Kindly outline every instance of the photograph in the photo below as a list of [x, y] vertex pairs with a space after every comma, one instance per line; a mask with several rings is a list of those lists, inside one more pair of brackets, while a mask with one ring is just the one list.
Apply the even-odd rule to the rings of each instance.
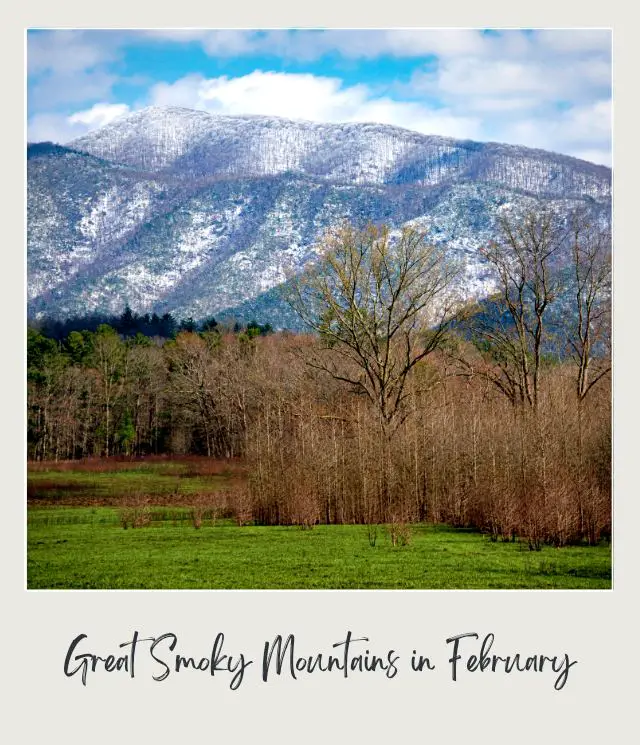
[[26, 29], [26, 247], [26, 590], [612, 590], [612, 31], [605, 28], [219, 28], [40, 28]]

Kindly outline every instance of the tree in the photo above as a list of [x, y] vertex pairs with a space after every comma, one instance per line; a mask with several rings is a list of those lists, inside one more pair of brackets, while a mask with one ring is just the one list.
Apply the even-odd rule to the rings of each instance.
[[607, 353], [610, 341], [611, 245], [611, 234], [608, 226], [599, 226], [585, 215], [578, 214], [573, 217], [571, 232], [571, 243], [575, 321], [569, 329], [567, 336], [572, 358], [577, 366], [576, 391], [579, 400], [583, 401], [591, 390], [611, 369]]
[[132, 335], [136, 326], [138, 319], [133, 313], [129, 305], [127, 304], [124, 311], [120, 317], [118, 325], [119, 331], [126, 337]]
[[558, 273], [554, 271], [559, 252], [566, 243], [567, 232], [562, 221], [550, 211], [529, 211], [523, 218], [505, 214], [499, 218], [501, 238], [480, 249], [480, 254], [491, 267], [497, 282], [497, 293], [471, 318], [471, 333], [476, 345], [489, 358], [489, 365], [482, 371], [513, 404], [537, 410], [539, 402], [540, 378], [545, 343], [548, 338], [549, 329], [546, 322], [551, 303], [557, 298], [561, 285]]
[[[567, 328], [567, 340], [571, 357], [576, 367], [575, 389], [578, 402], [578, 430], [577, 445], [579, 464], [582, 472], [585, 453], [585, 400], [595, 385], [610, 372], [611, 254], [611, 237], [609, 225], [601, 225], [584, 213], [575, 213], [571, 223], [571, 267], [573, 275], [571, 284], [574, 300], [572, 311], [574, 320]], [[583, 520], [582, 494], [580, 500], [580, 513]]]
[[117, 430], [115, 438], [117, 442], [126, 455], [130, 455], [136, 438], [136, 433], [131, 414], [127, 409]]
[[[157, 334], [162, 337], [167, 338], [173, 338], [177, 329], [176, 321], [170, 313], [164, 313], [158, 322], [158, 329]], [[153, 319], [156, 314], [151, 318]]]
[[126, 349], [116, 331], [110, 326], [103, 324], [97, 330], [93, 338], [92, 347], [93, 366], [99, 371], [102, 391], [102, 399], [105, 413], [104, 428], [104, 451], [107, 458], [110, 452], [111, 422], [114, 402], [120, 397], [123, 387], [123, 379], [126, 374]]
[[218, 327], [218, 323], [213, 315], [212, 317], [205, 319], [201, 324], [199, 329], [203, 332], [212, 331], [216, 331]]
[[33, 451], [36, 457], [43, 459], [48, 457], [53, 437], [52, 412], [59, 398], [61, 387], [60, 383], [67, 363], [65, 356], [60, 353], [57, 343], [34, 329], [29, 328], [27, 335], [27, 380], [30, 396], [28, 427], [29, 436], [33, 444]]
[[179, 331], [184, 332], [188, 332], [193, 333], [197, 331], [197, 325], [192, 317], [188, 317], [187, 319], [183, 319], [179, 326]]
[[404, 228], [396, 235], [387, 228], [370, 225], [361, 231], [346, 225], [326, 235], [318, 260], [298, 279], [292, 281], [288, 302], [307, 325], [319, 333], [324, 349], [333, 351], [308, 360], [312, 366], [323, 370], [368, 397], [377, 410], [383, 429], [390, 433], [396, 424], [404, 420], [409, 409], [405, 406], [407, 377], [416, 365], [442, 345], [453, 318], [454, 304], [451, 289], [457, 270], [446, 258], [444, 250], [429, 244], [424, 233], [413, 228]]
[[182, 403], [183, 415], [192, 410], [196, 421], [200, 422], [208, 457], [214, 454], [218, 395], [211, 371], [211, 354], [206, 340], [194, 333], [181, 331], [173, 342], [166, 347], [173, 386], [177, 399]]
[[125, 420], [128, 413], [131, 415], [135, 441], [133, 444], [139, 454], [143, 441], [145, 444], [144, 449], [157, 450], [160, 427], [159, 407], [162, 399], [166, 376], [166, 367], [161, 348], [153, 344], [149, 338], [138, 334], [128, 341], [128, 359]]

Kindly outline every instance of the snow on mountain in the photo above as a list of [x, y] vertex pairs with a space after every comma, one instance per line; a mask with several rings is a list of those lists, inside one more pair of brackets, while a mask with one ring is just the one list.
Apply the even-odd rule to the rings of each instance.
[[445, 244], [464, 261], [466, 293], [478, 296], [491, 289], [476, 256], [477, 246], [495, 235], [495, 217], [504, 204], [527, 204], [534, 199], [558, 205], [583, 202], [605, 211], [610, 210], [611, 170], [561, 155], [514, 146], [459, 141], [376, 124], [322, 124], [265, 117], [228, 117], [183, 109], [152, 107], [122, 118], [64, 147], [41, 143], [28, 147], [28, 230], [29, 314], [61, 316], [93, 310], [117, 312], [128, 302], [135, 311], [170, 311], [179, 316], [261, 312], [288, 319], [272, 290], [292, 271], [300, 271], [326, 229], [342, 220], [385, 222], [397, 227], [411, 221], [426, 227], [433, 241]]
[[451, 138], [424, 135], [394, 126], [367, 123], [327, 124], [259, 116], [231, 117], [172, 107], [151, 107], [116, 120], [99, 130], [69, 143], [69, 147], [109, 160], [143, 169], [162, 169], [194, 176], [259, 176], [296, 173], [328, 180], [352, 183], [415, 183], [426, 186], [461, 178], [497, 182], [507, 187], [554, 195], [603, 197], [610, 194], [609, 169], [565, 156], [516, 146], [455, 140]]

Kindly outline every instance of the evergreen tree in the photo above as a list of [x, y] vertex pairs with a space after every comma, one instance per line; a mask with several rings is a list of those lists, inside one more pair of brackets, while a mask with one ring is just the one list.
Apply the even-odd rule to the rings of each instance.
[[197, 331], [197, 325], [193, 318], [191, 317], [182, 320], [179, 327], [179, 330], [193, 333]]
[[211, 318], [206, 319], [201, 323], [200, 330], [204, 332], [217, 330], [218, 324], [214, 317], [209, 317]]
[[131, 454], [133, 446], [135, 443], [136, 433], [130, 411], [127, 409], [124, 414], [115, 435], [116, 442], [122, 451], [127, 455]]
[[127, 337], [133, 334], [137, 323], [137, 316], [134, 315], [128, 304], [127, 304], [124, 311], [120, 317], [118, 327], [118, 329], [123, 336]]

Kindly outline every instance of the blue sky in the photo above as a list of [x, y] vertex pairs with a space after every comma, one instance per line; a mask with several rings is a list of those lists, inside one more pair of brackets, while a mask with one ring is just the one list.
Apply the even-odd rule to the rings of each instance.
[[611, 33], [605, 30], [411, 30], [148, 30], [144, 31], [40, 30], [28, 32], [28, 140], [65, 142], [147, 105], [176, 105], [230, 115], [261, 114], [328, 122], [377, 121], [428, 133], [475, 140], [508, 142], [560, 152], [607, 165], [611, 163]]

